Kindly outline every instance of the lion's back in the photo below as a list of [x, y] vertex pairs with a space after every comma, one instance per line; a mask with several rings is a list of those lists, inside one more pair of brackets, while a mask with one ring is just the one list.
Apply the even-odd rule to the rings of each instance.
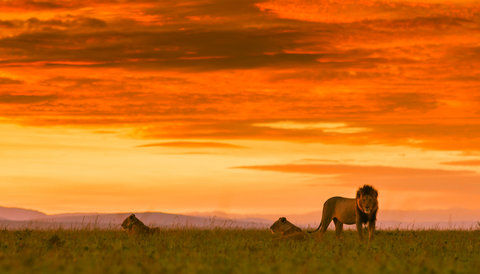
[[323, 214], [327, 216], [329, 215], [333, 218], [337, 219], [341, 222], [345, 224], [355, 224], [355, 199], [351, 198], [348, 198], [337, 196], [328, 199], [324, 204]]

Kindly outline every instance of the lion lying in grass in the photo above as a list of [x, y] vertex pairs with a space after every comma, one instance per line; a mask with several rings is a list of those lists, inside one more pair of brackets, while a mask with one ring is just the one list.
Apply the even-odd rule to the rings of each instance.
[[301, 229], [290, 222], [284, 217], [280, 217], [270, 228], [271, 232], [275, 235], [278, 236], [278, 239], [293, 239], [302, 240], [306, 238], [306, 233], [301, 230]]
[[130, 216], [125, 219], [121, 225], [123, 229], [132, 234], [148, 234], [153, 232], [158, 229], [154, 228], [151, 228], [147, 226], [136, 217], [135, 214], [131, 214]]
[[340, 238], [343, 230], [343, 224], [356, 224], [356, 225], [360, 239], [363, 239], [363, 224], [368, 223], [369, 241], [373, 239], [373, 235], [375, 230], [376, 218], [378, 207], [378, 192], [371, 185], [365, 185], [358, 189], [355, 198], [333, 197], [327, 200], [324, 204], [321, 223], [317, 229], [313, 231], [309, 231], [309, 234], [320, 230], [322, 237], [332, 220], [334, 221], [337, 238]]

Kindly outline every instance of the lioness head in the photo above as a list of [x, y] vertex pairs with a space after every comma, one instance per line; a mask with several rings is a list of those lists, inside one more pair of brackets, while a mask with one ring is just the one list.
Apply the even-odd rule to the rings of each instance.
[[280, 217], [275, 223], [271, 225], [270, 229], [273, 234], [278, 234], [285, 235], [297, 232], [301, 232], [302, 230], [290, 222], [284, 217]]
[[359, 188], [356, 194], [356, 202], [359, 209], [363, 212], [367, 214], [375, 213], [377, 211], [378, 207], [378, 192], [372, 186], [368, 185], [364, 185], [363, 187]]
[[144, 226], [144, 224], [137, 218], [136, 218], [135, 214], [131, 214], [130, 216], [125, 219], [121, 225], [123, 229], [127, 230], [131, 230], [132, 228], [132, 227], [140, 225], [140, 226]]

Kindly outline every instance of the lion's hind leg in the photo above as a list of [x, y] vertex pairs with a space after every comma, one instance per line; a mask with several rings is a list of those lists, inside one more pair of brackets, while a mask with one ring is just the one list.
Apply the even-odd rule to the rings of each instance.
[[336, 237], [339, 239], [340, 239], [344, 238], [342, 237], [343, 227], [343, 223], [338, 220], [337, 218], [333, 218], [333, 219], [335, 226]]
[[332, 214], [327, 212], [324, 210], [321, 223], [321, 226], [319, 230], [319, 238], [322, 238], [326, 231], [332, 220]]

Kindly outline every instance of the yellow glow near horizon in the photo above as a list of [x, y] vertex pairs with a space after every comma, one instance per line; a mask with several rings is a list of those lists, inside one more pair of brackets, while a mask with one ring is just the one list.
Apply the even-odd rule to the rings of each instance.
[[[2, 188], [5, 195], [2, 206], [18, 206], [37, 209], [48, 213], [81, 212], [99, 212], [159, 211], [170, 212], [210, 211], [214, 210], [244, 213], [299, 213], [317, 210], [321, 201], [333, 195], [351, 196], [357, 184], [345, 183], [342, 178], [300, 171], [282, 173], [239, 168], [247, 163], [251, 166], [291, 163], [295, 165], [360, 165], [371, 166], [380, 162], [386, 166], [394, 166], [401, 162], [407, 168], [437, 168], [441, 166], [435, 159], [453, 157], [452, 152], [434, 152], [426, 153], [416, 149], [376, 146], [369, 146], [359, 149], [352, 146], [308, 144], [268, 141], [235, 141], [244, 149], [175, 147], [137, 147], [146, 141], [129, 139], [110, 133], [95, 133], [89, 129], [41, 128], [23, 127], [5, 124], [0, 126], [2, 133], [0, 143], [2, 148], [1, 173]], [[426, 205], [411, 206], [411, 197], [421, 197], [425, 202], [439, 195], [428, 191], [418, 191], [412, 196], [398, 197], [397, 190], [403, 186], [382, 186], [382, 209], [404, 208], [408, 203], [410, 210], [440, 206], [430, 202]], [[458, 200], [451, 200], [452, 206], [460, 204]], [[449, 170], [459, 170], [454, 165]], [[463, 206], [475, 206], [465, 202]], [[416, 158], [419, 154], [423, 154], [422, 159]]]

